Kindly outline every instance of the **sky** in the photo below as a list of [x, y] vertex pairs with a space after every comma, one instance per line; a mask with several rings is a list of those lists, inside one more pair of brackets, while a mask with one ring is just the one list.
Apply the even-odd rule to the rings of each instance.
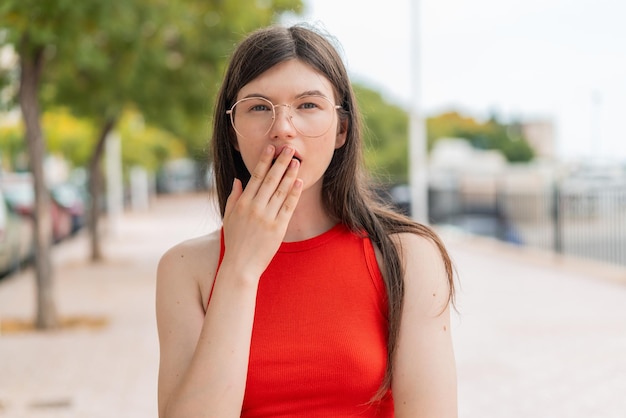
[[[305, 0], [305, 15], [286, 22], [307, 21], [336, 37], [352, 79], [380, 91], [391, 101], [407, 108], [415, 108], [428, 117], [451, 109], [482, 120], [494, 113], [503, 120], [550, 120], [554, 125], [557, 156], [564, 160], [596, 159], [626, 161], [626, 23], [626, 0], [421, 0], [416, 8], [410, 0], [369, 1], [365, 0]], [[419, 30], [411, 29], [417, 20]]]

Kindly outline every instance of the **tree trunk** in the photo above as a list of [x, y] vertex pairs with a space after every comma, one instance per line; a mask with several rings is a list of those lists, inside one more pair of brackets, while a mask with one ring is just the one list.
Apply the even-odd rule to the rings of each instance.
[[109, 117], [103, 124], [89, 164], [89, 190], [91, 198], [89, 213], [89, 228], [91, 243], [91, 261], [96, 262], [102, 260], [101, 240], [99, 230], [100, 209], [101, 205], [100, 199], [102, 188], [102, 173], [101, 164], [106, 142], [106, 138], [115, 125], [116, 121], [116, 117]]
[[30, 168], [32, 173], [35, 197], [34, 218], [34, 235], [37, 302], [36, 327], [40, 329], [49, 329], [57, 327], [59, 323], [54, 299], [53, 286], [53, 273], [51, 259], [52, 225], [50, 196], [46, 184], [44, 169], [45, 146], [40, 123], [40, 112], [38, 98], [39, 82], [43, 64], [44, 46], [32, 46], [27, 35], [22, 40], [19, 53], [21, 66], [19, 100], [26, 132]]

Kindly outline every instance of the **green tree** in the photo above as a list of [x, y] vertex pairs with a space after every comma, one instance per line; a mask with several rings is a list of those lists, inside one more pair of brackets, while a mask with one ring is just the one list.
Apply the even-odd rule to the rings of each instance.
[[[47, 46], [51, 44], [60, 28], [58, 22], [64, 21], [63, 10], [72, 18], [74, 12], [67, 1], [61, 11], [49, 8], [50, 3], [46, 2], [7, 0], [0, 5], [0, 19], [3, 29], [1, 46], [12, 45], [19, 56], [19, 68], [18, 72], [19, 88], [15, 89], [24, 122], [30, 169], [32, 173], [35, 193], [34, 223], [35, 268], [37, 283], [37, 302], [36, 325], [41, 328], [52, 328], [58, 326], [58, 320], [52, 292], [52, 267], [50, 258], [51, 232], [50, 198], [45, 185], [43, 167], [43, 161], [46, 150], [43, 139], [40, 120], [41, 108], [39, 98], [39, 89], [47, 55], [51, 51]], [[3, 80], [0, 84], [5, 85], [12, 74], [3, 72]], [[66, 30], [71, 33], [75, 28], [71, 27]], [[82, 6], [75, 9], [82, 11]], [[79, 36], [77, 32], [71, 36]]]
[[[365, 86], [355, 83], [354, 87], [358, 103], [364, 117], [364, 137], [366, 146], [365, 163], [370, 172], [382, 185], [406, 182], [408, 178], [408, 130], [409, 120], [407, 110], [386, 100], [380, 93]], [[446, 112], [426, 119], [428, 149], [431, 150], [437, 140], [448, 137], [465, 138], [477, 149], [499, 149], [510, 162], [526, 162], [534, 158], [534, 151], [522, 135], [519, 123], [503, 124], [494, 115], [487, 122], [480, 122], [471, 117], [465, 116], [457, 112]]]
[[90, 228], [93, 260], [102, 258], [98, 235], [99, 201], [101, 186], [100, 166], [105, 140], [118, 121], [125, 106], [131, 105], [141, 112], [149, 125], [159, 126], [182, 138], [189, 153], [197, 158], [204, 158], [207, 138], [207, 120], [212, 111], [212, 98], [216, 93], [227, 57], [236, 41], [247, 32], [270, 23], [284, 10], [300, 10], [301, 4], [297, 0], [260, 2], [253, 0], [234, 2], [191, 0], [179, 2], [164, 2], [157, 0], [110, 0], [101, 13], [98, 25], [87, 28], [78, 44], [58, 52], [59, 62], [51, 76], [55, 82], [50, 89], [51, 98], [56, 102], [69, 107], [77, 114], [93, 119], [99, 131], [89, 165], [91, 198]]
[[[169, 158], [180, 158], [188, 155], [186, 145], [180, 138], [162, 129], [146, 124], [143, 115], [136, 110], [129, 108], [123, 112], [117, 125], [123, 142], [122, 155], [124, 167], [135, 166], [141, 166], [151, 171], [155, 171]], [[49, 153], [59, 155], [73, 167], [83, 167], [88, 163], [95, 138], [94, 127], [90, 121], [76, 117], [63, 108], [55, 108], [42, 113], [42, 128], [45, 139], [46, 147]], [[0, 127], [0, 153], [2, 168], [8, 171], [27, 171], [28, 167], [24, 164], [26, 152], [23, 123], [6, 123]]]
[[438, 139], [449, 137], [465, 138], [477, 149], [492, 149], [501, 151], [509, 162], [526, 162], [534, 159], [534, 151], [522, 134], [518, 123], [503, 124], [494, 114], [487, 122], [481, 123], [470, 117], [464, 116], [456, 112], [447, 112], [427, 119], [427, 137], [430, 150]]
[[435, 116], [427, 118], [426, 123], [428, 150], [432, 149], [436, 141], [442, 138], [456, 137], [463, 138], [471, 137], [476, 138], [476, 144], [480, 143], [481, 134], [484, 130], [480, 123], [470, 117], [464, 116], [456, 112], [446, 112]]
[[93, 124], [86, 120], [74, 117], [66, 108], [56, 108], [44, 112], [42, 116], [42, 126], [48, 151], [53, 154], [57, 154], [62, 156], [74, 166], [85, 166], [88, 161], [93, 146], [94, 130]]
[[406, 182], [408, 178], [408, 114], [404, 109], [387, 101], [380, 93], [367, 87], [355, 83], [354, 88], [358, 104], [363, 115], [364, 123], [364, 139], [366, 147], [365, 162], [368, 169], [374, 178], [383, 185], [397, 183]]
[[26, 171], [27, 169], [25, 162], [26, 149], [24, 141], [24, 130], [21, 124], [4, 125], [0, 127], [0, 166], [2, 170], [11, 171]]
[[145, 122], [144, 116], [136, 110], [127, 109], [123, 114], [118, 123], [118, 128], [122, 141], [122, 155], [123, 167], [127, 168], [135, 166], [140, 166], [152, 172], [154, 172], [165, 163], [167, 159], [187, 157], [188, 153], [185, 144], [181, 139], [170, 132], [147, 124]]
[[[89, 164], [90, 186], [92, 200], [90, 222], [92, 260], [101, 258], [97, 226], [101, 177], [100, 168], [105, 140], [118, 121], [124, 108], [132, 104], [143, 113], [148, 121], [184, 137], [189, 148], [197, 152], [205, 147], [206, 121], [211, 110], [210, 104], [229, 53], [234, 43], [248, 31], [270, 23], [283, 11], [299, 11], [303, 4], [298, 0], [255, 1], [249, 0], [234, 2], [195, 0], [172, 2], [160, 0], [111, 0], [105, 1], [41, 0], [4, 0], [0, 5], [0, 19], [3, 29], [0, 39], [0, 46], [13, 45], [19, 57], [19, 102], [25, 123], [25, 133], [36, 198], [36, 268], [38, 295], [37, 326], [44, 328], [57, 326], [57, 318], [52, 296], [52, 270], [50, 260], [50, 201], [44, 182], [43, 159], [46, 151], [41, 128], [41, 106], [64, 106], [74, 114], [87, 118], [98, 128]], [[2, 73], [2, 86], [11, 80], [11, 74]]]

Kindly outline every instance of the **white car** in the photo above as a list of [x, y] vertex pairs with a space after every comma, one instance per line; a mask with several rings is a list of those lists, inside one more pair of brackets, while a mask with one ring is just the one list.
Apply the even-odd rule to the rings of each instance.
[[22, 263], [32, 256], [33, 246], [33, 232], [32, 221], [14, 213], [10, 210], [2, 192], [0, 190], [0, 277], [4, 276], [18, 269]]

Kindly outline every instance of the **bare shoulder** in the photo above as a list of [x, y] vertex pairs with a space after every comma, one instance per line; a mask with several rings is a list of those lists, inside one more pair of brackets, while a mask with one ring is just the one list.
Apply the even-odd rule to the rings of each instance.
[[415, 301], [421, 301], [420, 306], [426, 307], [430, 313], [437, 313], [445, 309], [450, 300], [452, 288], [451, 266], [446, 265], [449, 260], [448, 255], [444, 253], [445, 249], [439, 246], [432, 238], [413, 233], [402, 233], [391, 236], [398, 247], [401, 255], [404, 267], [404, 279], [406, 294]]
[[392, 384], [396, 417], [427, 417], [454, 418], [458, 416], [457, 407], [456, 370], [450, 325], [450, 295], [453, 290], [450, 270], [446, 266], [448, 258], [443, 247], [435, 241], [436, 236], [430, 237], [427, 230], [424, 235], [411, 233], [403, 233], [393, 236], [393, 240], [399, 247], [404, 267], [404, 299], [396, 354], [394, 360], [394, 369]]
[[170, 248], [162, 255], [158, 265], [157, 276], [157, 287], [164, 287], [174, 286], [178, 288], [186, 288], [193, 287], [199, 291], [201, 297], [208, 296], [212, 284], [219, 259], [220, 245], [220, 230], [208, 234], [181, 242]]
[[420, 252], [424, 252], [431, 255], [437, 254], [441, 254], [435, 242], [430, 238], [416, 233], [408, 232], [404, 232], [391, 235], [391, 236], [395, 243], [401, 247], [404, 251], [411, 250], [416, 250]]
[[414, 260], [428, 260], [435, 261], [440, 259], [443, 263], [443, 255], [441, 249], [432, 238], [415, 233], [406, 232], [404, 233], [393, 234], [391, 237], [400, 250], [403, 255], [407, 258], [407, 261]]
[[220, 243], [220, 232], [218, 231], [204, 236], [184, 241], [167, 250], [160, 259], [157, 270], [156, 297], [156, 315], [160, 352], [159, 381], [158, 388], [160, 409], [164, 408], [164, 403], [176, 386], [191, 360], [202, 328], [208, 296], [213, 282], [219, 257]]

